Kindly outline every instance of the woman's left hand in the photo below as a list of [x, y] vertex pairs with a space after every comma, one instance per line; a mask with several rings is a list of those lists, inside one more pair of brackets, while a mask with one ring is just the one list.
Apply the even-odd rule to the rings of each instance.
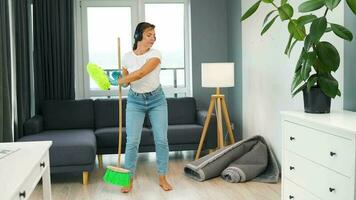
[[121, 87], [124, 83], [124, 80], [121, 78], [118, 79], [118, 83]]
[[118, 84], [121, 86], [126, 87], [130, 84], [128, 83], [126, 83], [123, 78], [119, 78], [118, 80]]
[[126, 76], [129, 74], [129, 73], [126, 67], [122, 67], [122, 71], [125, 77]]

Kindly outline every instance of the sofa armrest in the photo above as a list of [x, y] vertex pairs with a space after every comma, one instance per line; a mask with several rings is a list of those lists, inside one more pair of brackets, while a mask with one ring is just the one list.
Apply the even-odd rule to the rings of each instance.
[[35, 116], [31, 118], [24, 123], [24, 135], [29, 135], [38, 133], [42, 131], [43, 129], [43, 117], [40, 115], [35, 115]]
[[[206, 110], [198, 110], [197, 113], [197, 123], [203, 126], [204, 126], [205, 121], [208, 113]], [[210, 122], [209, 124], [213, 122], [213, 123], [216, 122], [216, 117], [215, 113], [212, 113], [211, 115]]]

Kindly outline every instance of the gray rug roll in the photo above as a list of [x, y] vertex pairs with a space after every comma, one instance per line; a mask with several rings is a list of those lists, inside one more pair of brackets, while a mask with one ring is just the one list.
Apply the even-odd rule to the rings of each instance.
[[253, 179], [256, 177], [266, 169], [268, 162], [268, 158], [267, 149], [266, 145], [259, 141], [259, 142], [254, 145], [251, 150], [246, 153], [242, 156], [234, 161], [221, 173], [221, 177], [226, 181], [235, 183], [240, 182], [245, 182]]
[[[251, 180], [262, 182], [277, 183], [279, 178], [280, 170], [275, 157], [271, 149], [263, 137], [258, 135], [225, 147], [201, 158], [185, 165], [184, 170], [185, 175], [198, 181], [203, 181], [222, 175], [223, 170], [228, 169], [224, 173], [227, 181], [231, 180], [233, 182], [245, 180]], [[255, 145], [260, 143], [259, 142], [265, 145], [267, 152], [263, 153], [263, 145]], [[247, 161], [253, 161], [254, 163], [248, 164]], [[267, 159], [267, 166], [263, 165]], [[235, 173], [240, 170], [244, 173]], [[254, 160], [256, 157], [260, 161], [255, 161]], [[237, 168], [232, 168], [237, 166]], [[253, 169], [255, 170], [248, 170]]]

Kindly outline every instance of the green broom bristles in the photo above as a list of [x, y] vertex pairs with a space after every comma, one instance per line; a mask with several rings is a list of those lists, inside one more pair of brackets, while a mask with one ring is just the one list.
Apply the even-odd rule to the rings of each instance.
[[116, 167], [110, 166], [108, 166], [104, 176], [103, 178], [104, 182], [111, 184], [120, 186], [124, 187], [128, 187], [130, 184], [131, 176], [129, 172], [131, 171], [124, 169]]

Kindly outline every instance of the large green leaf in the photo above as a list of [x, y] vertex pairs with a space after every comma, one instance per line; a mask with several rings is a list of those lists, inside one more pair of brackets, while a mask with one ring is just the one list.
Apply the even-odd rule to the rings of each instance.
[[330, 23], [331, 27], [331, 30], [338, 36], [343, 39], [350, 41], [352, 41], [353, 37], [353, 34], [346, 28], [340, 25], [336, 24]]
[[320, 43], [316, 44], [316, 51], [317, 55], [321, 62], [331, 69], [332, 71], [336, 71], [338, 68], [340, 64], [340, 58], [339, 54], [337, 50], [331, 43], [324, 41], [322, 42], [318, 42]]
[[310, 28], [310, 35], [311, 39], [315, 42], [318, 42], [324, 33], [327, 27], [327, 21], [325, 17], [321, 17], [319, 18], [314, 20], [311, 25]]
[[305, 27], [303, 26], [299, 26], [297, 22], [297, 20], [290, 20], [289, 24], [288, 25], [288, 29], [289, 33], [293, 35], [294, 38], [301, 41], [305, 38], [306, 34]]
[[273, 3], [273, 0], [261, 0], [265, 3]]
[[316, 58], [316, 53], [314, 52], [308, 52], [305, 57], [304, 62], [302, 64], [301, 73], [301, 77], [305, 82], [309, 77], [309, 75], [311, 71], [311, 67], [314, 63], [317, 57]]
[[306, 83], [305, 83], [302, 85], [292, 93], [292, 97], [293, 97], [297, 94], [303, 90], [304, 90], [305, 87], [306, 89]]
[[355, 15], [356, 13], [356, 0], [347, 0], [347, 3], [349, 7]]
[[253, 5], [253, 6], [248, 9], [245, 14], [241, 17], [241, 21], [242, 21], [246, 19], [256, 12], [256, 11], [258, 8], [261, 2], [261, 0], [257, 2]]
[[325, 5], [331, 10], [332, 10], [337, 7], [340, 2], [340, 0], [325, 0]]
[[267, 14], [263, 22], [263, 26], [266, 24], [269, 19], [270, 16], [276, 11], [278, 10], [273, 10]]
[[302, 80], [303, 80], [300, 73], [300, 70], [296, 71], [298, 72], [295, 72], [291, 88], [291, 92], [293, 92], [295, 89], [296, 88], [300, 85], [301, 82], [302, 84]]
[[298, 25], [303, 26], [315, 20], [316, 19], [318, 18], [314, 15], [310, 14], [311, 15], [305, 15], [298, 18], [297, 21]]
[[311, 75], [307, 82], [307, 91], [310, 92], [310, 88], [315, 85], [318, 79], [318, 75], [317, 74], [313, 74], [312, 77]]
[[316, 10], [324, 6], [324, 0], [310, 0], [306, 1], [301, 4], [300, 4], [298, 8], [299, 12], [308, 12]]
[[281, 0], [281, 5], [285, 5], [283, 4], [287, 3], [287, 0]]
[[317, 71], [319, 73], [328, 73], [332, 71], [332, 68], [327, 66], [321, 62], [319, 58], [317, 58], [313, 66], [316, 72]]
[[278, 8], [279, 15], [282, 21], [287, 20], [291, 18], [292, 18], [294, 12], [292, 6], [287, 3], [283, 5]]
[[328, 96], [332, 98], [335, 98], [336, 95], [340, 94], [338, 87], [338, 83], [336, 79], [329, 73], [324, 73], [326, 74], [320, 74], [318, 78], [318, 84], [323, 93], [324, 93]]
[[327, 27], [325, 31], [325, 33], [332, 31], [331, 27]]
[[310, 34], [306, 36], [304, 42], [304, 47], [305, 51], [309, 51], [309, 50], [313, 45], [314, 43], [312, 39], [311, 38]]
[[262, 36], [272, 25], [275, 21], [278, 16], [279, 15], [276, 16], [267, 24], [266, 25], [263, 29], [261, 33]]
[[290, 34], [287, 45], [285, 49], [284, 54], [286, 54], [287, 55], [290, 48], [293, 37], [293, 36], [294, 35]]
[[291, 46], [290, 47], [287, 54], [288, 56], [289, 57], [292, 51], [292, 50], [297, 42], [299, 41], [295, 39]]
[[295, 68], [295, 73], [301, 69], [303, 63], [306, 56], [306, 54], [307, 52], [302, 48], [300, 55]]

